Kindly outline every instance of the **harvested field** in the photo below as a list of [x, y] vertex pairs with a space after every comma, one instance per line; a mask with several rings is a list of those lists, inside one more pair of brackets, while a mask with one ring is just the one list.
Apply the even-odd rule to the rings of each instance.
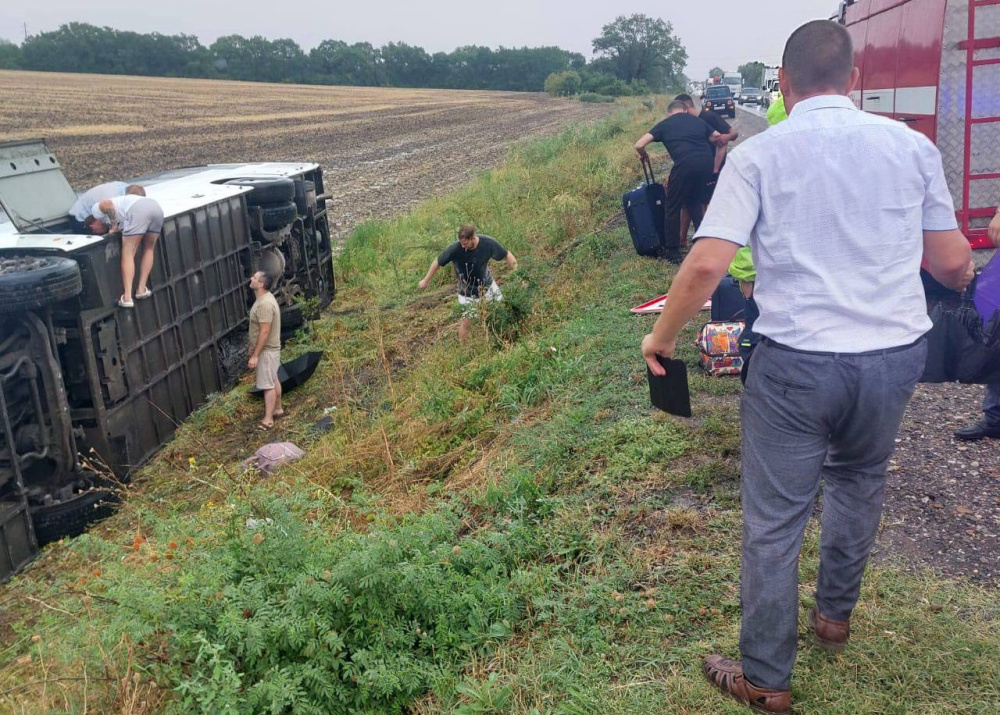
[[336, 234], [343, 235], [364, 219], [395, 216], [431, 195], [454, 189], [477, 172], [495, 167], [513, 141], [552, 133], [572, 122], [595, 120], [614, 112], [614, 105], [591, 105], [534, 94], [473, 91], [307, 86], [204, 80], [0, 71], [0, 141], [44, 136], [58, 156], [71, 183], [78, 189], [110, 179], [125, 179], [158, 170], [195, 164], [252, 161], [314, 160], [322, 165], [337, 208], [334, 217]]

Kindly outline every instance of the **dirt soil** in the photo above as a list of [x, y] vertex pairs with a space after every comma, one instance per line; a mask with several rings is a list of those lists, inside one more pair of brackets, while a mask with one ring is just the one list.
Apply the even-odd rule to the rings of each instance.
[[[910, 404], [898, 438], [898, 448], [890, 468], [882, 530], [876, 545], [875, 559], [900, 562], [914, 569], [929, 568], [950, 576], [964, 577], [976, 582], [1000, 585], [1000, 440], [989, 440], [973, 443], [957, 442], [952, 433], [982, 418], [983, 386], [948, 385], [920, 385]], [[737, 114], [737, 126], [745, 138], [767, 128], [764, 119], [742, 110]]]
[[0, 141], [43, 136], [60, 161], [72, 185], [80, 191], [103, 181], [125, 179], [164, 169], [211, 163], [312, 160], [324, 166], [326, 189], [334, 195], [334, 232], [341, 237], [365, 219], [397, 216], [429, 196], [451, 191], [476, 174], [496, 166], [514, 141], [553, 133], [574, 122], [595, 120], [614, 112], [616, 107], [553, 99], [541, 94], [446, 90], [422, 90], [291, 85], [181, 79], [0, 71]]
[[942, 385], [921, 385], [910, 405], [899, 438], [899, 446], [891, 467], [883, 529], [878, 545], [881, 558], [900, 559], [911, 565], [930, 567], [949, 575], [961, 575], [976, 581], [1000, 585], [1000, 442], [994, 440], [966, 443], [956, 441], [952, 435], [955, 430], [967, 426], [980, 418], [984, 386]]

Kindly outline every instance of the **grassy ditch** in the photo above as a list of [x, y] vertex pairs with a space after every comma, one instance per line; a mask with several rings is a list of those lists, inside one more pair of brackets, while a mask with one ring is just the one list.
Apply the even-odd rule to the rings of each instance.
[[[630, 144], [655, 118], [641, 107], [591, 128], [577, 128], [515, 149], [504, 166], [394, 222], [366, 224], [353, 233], [340, 260], [343, 289], [334, 307], [294, 349], [323, 348], [328, 356], [313, 380], [287, 401], [291, 416], [266, 438], [253, 430], [259, 407], [241, 389], [219, 397], [192, 419], [143, 474], [119, 514], [84, 537], [56, 546], [0, 596], [0, 708], [25, 711], [376, 712], [738, 712], [703, 683], [699, 658], [714, 649], [733, 654], [738, 626], [738, 384], [694, 377], [697, 417], [689, 422], [650, 414], [637, 345], [651, 319], [629, 316], [627, 308], [664, 290], [673, 273], [664, 265], [636, 258], [616, 214], [620, 192], [637, 177]], [[868, 577], [849, 653], [833, 658], [803, 642], [793, 692], [804, 712], [988, 712], [1000, 699], [997, 599], [991, 591], [879, 567]], [[421, 295], [415, 284], [458, 225], [472, 219], [521, 258], [522, 270], [503, 279], [506, 299], [481, 320], [468, 347], [458, 346], [449, 274]], [[264, 480], [242, 472], [239, 460], [265, 440], [290, 439], [308, 450], [307, 458]], [[809, 604], [817, 557], [816, 534], [811, 531], [802, 562], [803, 608]], [[324, 414], [333, 417], [333, 430], [319, 435], [310, 426]]]

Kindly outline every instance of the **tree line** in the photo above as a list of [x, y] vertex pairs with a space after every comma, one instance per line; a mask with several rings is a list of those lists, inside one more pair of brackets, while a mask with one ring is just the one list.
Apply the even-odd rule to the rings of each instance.
[[583, 100], [592, 95], [617, 96], [647, 94], [651, 91], [661, 92], [685, 87], [688, 81], [683, 72], [688, 53], [674, 33], [671, 23], [639, 14], [620, 16], [602, 28], [602, 34], [591, 42], [595, 58], [585, 66], [554, 73], [546, 79], [544, 89], [550, 94], [557, 96], [571, 96], [579, 94]]
[[[674, 81], [687, 55], [670, 31], [674, 45], [664, 46], [661, 38], [645, 37], [640, 26], [644, 22], [668, 26], [664, 21], [634, 16], [611, 23], [593, 44], [599, 57], [589, 64], [583, 55], [554, 47], [492, 48], [472, 45], [432, 54], [417, 46], [394, 42], [378, 47], [366, 42], [350, 43], [329, 39], [307, 52], [291, 39], [269, 39], [259, 36], [226, 35], [206, 47], [194, 35], [133, 32], [75, 22], [27, 37], [19, 46], [0, 39], [0, 69], [51, 71], [339, 85], [523, 91], [542, 91], [549, 75], [570, 71], [602, 75], [602, 84], [617, 90], [638, 80], [655, 89]], [[669, 61], [654, 55], [670, 50]]]

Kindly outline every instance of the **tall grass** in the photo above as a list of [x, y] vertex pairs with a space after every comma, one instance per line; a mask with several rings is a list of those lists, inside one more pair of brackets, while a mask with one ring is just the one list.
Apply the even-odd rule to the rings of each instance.
[[[739, 435], [734, 383], [693, 379], [698, 419], [687, 422], [650, 414], [636, 345], [650, 322], [627, 314], [629, 307], [667, 288], [672, 271], [634, 256], [624, 229], [610, 225], [621, 191], [638, 178], [630, 141], [651, 125], [654, 115], [635, 109], [608, 122], [516, 148], [504, 166], [394, 222], [365, 224], [350, 236], [341, 259], [342, 295], [306, 341], [328, 355], [306, 392], [288, 396], [291, 416], [278, 436], [305, 444], [310, 454], [268, 481], [240, 473], [237, 460], [257, 443], [228, 437], [254, 425], [257, 407], [237, 392], [203, 410], [144, 474], [138, 492], [104, 528], [49, 551], [39, 568], [19, 579], [6, 593], [8, 633], [0, 659], [0, 705], [29, 709], [235, 712], [736, 712], [702, 681], [698, 659], [711, 650], [733, 651], [738, 621], [739, 518], [737, 492]], [[868, 579], [849, 654], [834, 659], [804, 644], [793, 689], [799, 705], [809, 712], [989, 712], [998, 700], [996, 598], [988, 591], [881, 568]], [[521, 275], [501, 275], [508, 300], [478, 323], [469, 346], [456, 343], [452, 276], [444, 275], [422, 296], [415, 283], [460, 224], [473, 221], [521, 257]], [[803, 579], [815, 579], [816, 538], [811, 530], [803, 560]], [[318, 436], [309, 426], [324, 413], [335, 416], [333, 431]]]

